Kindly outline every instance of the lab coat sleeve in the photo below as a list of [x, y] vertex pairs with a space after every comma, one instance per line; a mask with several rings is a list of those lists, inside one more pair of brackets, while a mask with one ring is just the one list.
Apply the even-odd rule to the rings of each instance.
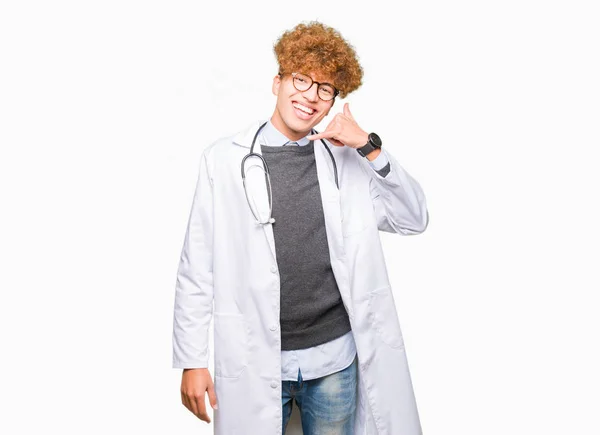
[[368, 175], [370, 192], [379, 230], [402, 235], [416, 235], [425, 231], [429, 222], [429, 215], [424, 193], [420, 185], [397, 161], [385, 147], [381, 149], [390, 165], [388, 173], [384, 176], [369, 165], [368, 159], [356, 153], [361, 162], [361, 166]]
[[207, 368], [209, 359], [209, 326], [212, 319], [213, 307], [213, 190], [205, 151], [202, 155], [198, 177], [180, 258], [177, 274], [174, 307], [172, 344], [173, 348], [173, 368]]

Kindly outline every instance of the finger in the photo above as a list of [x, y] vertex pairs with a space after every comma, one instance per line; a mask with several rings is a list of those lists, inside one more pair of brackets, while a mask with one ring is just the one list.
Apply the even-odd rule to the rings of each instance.
[[196, 404], [196, 403], [191, 394], [185, 392], [181, 394], [183, 395], [182, 400], [187, 409], [195, 415], [199, 414], [198, 413], [198, 410]]
[[180, 388], [181, 398], [183, 404], [187, 409], [193, 413], [195, 413], [193, 407], [189, 398], [189, 394], [184, 386], [183, 380], [182, 379], [182, 384]]
[[336, 130], [327, 130], [315, 135], [306, 136], [310, 140], [317, 140], [323, 138], [330, 138], [335, 136], [340, 133]]
[[343, 113], [337, 113], [334, 118], [335, 122], [339, 123], [339, 122], [348, 120], [349, 118]]
[[335, 116], [329, 123], [324, 131], [320, 133], [313, 135], [309, 135], [308, 134], [307, 139], [312, 140], [317, 140], [322, 138], [324, 136], [320, 136], [330, 130], [334, 125], [336, 121], [335, 120]]
[[[345, 146], [345, 144], [336, 137], [339, 135], [339, 130], [333, 131], [329, 132], [322, 132], [324, 133], [328, 133], [324, 136], [328, 141], [329, 142], [336, 146]], [[336, 131], [338, 132], [336, 135]]]
[[186, 394], [182, 391], [181, 392], [181, 400], [183, 405], [189, 410], [193, 412], [190, 406], [190, 404]]
[[320, 134], [309, 135], [308, 134], [307, 139], [312, 140], [317, 140], [322, 138], [323, 133], [318, 133]]
[[330, 121], [327, 126], [325, 130], [325, 131], [329, 130], [334, 127], [334, 126], [336, 123], [336, 117], [334, 116]]
[[217, 398], [213, 383], [211, 383], [208, 387], [208, 394], [210, 403], [213, 409], [218, 409]]
[[341, 131], [342, 130], [349, 125], [356, 125], [356, 121], [355, 121], [350, 117], [345, 114], [341, 113], [337, 113], [335, 118], [336, 126], [337, 129]]
[[202, 420], [208, 422], [206, 423], [210, 423], [210, 419], [207, 413], [205, 405], [204, 392], [200, 393], [202, 394], [198, 394], [194, 395], [194, 400], [196, 404], [196, 406], [198, 410], [197, 416]]
[[346, 102], [344, 105], [343, 110], [345, 116], [346, 116], [353, 121], [355, 121], [353, 116], [350, 111], [349, 107], [349, 103]]
[[331, 130], [326, 130], [322, 132], [317, 134], [307, 136], [307, 139], [312, 140], [317, 140], [319, 139], [328, 137], [328, 136], [331, 132]]

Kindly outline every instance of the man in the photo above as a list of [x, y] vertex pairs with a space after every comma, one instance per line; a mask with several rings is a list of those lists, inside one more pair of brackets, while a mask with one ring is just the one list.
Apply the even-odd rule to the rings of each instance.
[[[407, 235], [423, 233], [428, 224], [428, 213], [422, 188], [394, 159], [377, 135], [360, 128], [347, 103], [320, 134], [312, 130], [330, 111], [338, 94], [342, 99], [361, 85], [362, 71], [353, 48], [334, 29], [314, 21], [285, 32], [273, 47], [280, 67], [271, 87], [278, 100], [270, 120], [257, 122], [235, 135], [218, 140], [204, 150], [178, 271], [174, 312], [173, 367], [183, 369], [181, 395], [183, 404], [203, 421], [210, 422], [204, 399], [206, 392], [215, 414], [215, 434], [244, 434], [277, 435], [284, 433], [295, 400], [300, 410], [304, 434], [421, 434], [421, 429], [405, 353], [403, 341], [381, 247], [378, 230]], [[215, 377], [214, 384], [208, 369], [208, 330], [211, 318], [214, 322]]]

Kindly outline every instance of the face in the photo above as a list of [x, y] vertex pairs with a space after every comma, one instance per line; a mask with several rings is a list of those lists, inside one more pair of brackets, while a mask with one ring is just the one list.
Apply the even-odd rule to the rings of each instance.
[[[317, 93], [318, 85], [314, 82], [311, 88], [306, 91], [298, 91], [293, 84], [293, 78], [289, 73], [282, 76], [275, 76], [272, 89], [277, 98], [276, 108], [272, 117], [271, 121], [276, 128], [283, 133], [291, 140], [298, 140], [310, 133], [311, 129], [319, 123], [329, 112], [333, 105], [335, 100], [328, 101], [324, 101], [320, 99]], [[329, 83], [336, 86], [328, 77], [323, 77], [313, 73], [307, 73], [314, 80], [321, 83]]]

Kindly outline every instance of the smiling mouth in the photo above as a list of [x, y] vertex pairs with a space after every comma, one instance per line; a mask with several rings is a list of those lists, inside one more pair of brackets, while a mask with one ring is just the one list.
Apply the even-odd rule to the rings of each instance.
[[296, 101], [292, 101], [292, 105], [298, 117], [302, 119], [310, 119], [316, 112], [317, 114], [317, 110], [308, 107], [301, 104]]

